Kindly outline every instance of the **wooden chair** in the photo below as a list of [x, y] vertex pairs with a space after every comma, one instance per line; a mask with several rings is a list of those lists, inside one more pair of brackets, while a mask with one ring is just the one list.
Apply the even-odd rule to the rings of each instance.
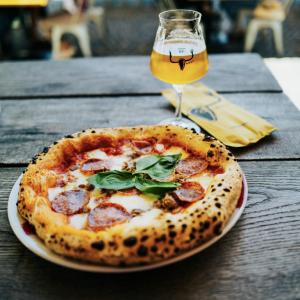
[[283, 0], [282, 2], [276, 1], [269, 1], [274, 4], [273, 9], [269, 9], [262, 4], [258, 5], [258, 7], [254, 10], [253, 15], [254, 16], [249, 23], [247, 29], [244, 48], [245, 52], [251, 52], [255, 43], [257, 36], [258, 32], [263, 29], [268, 28], [272, 30], [274, 38], [275, 43], [275, 47], [278, 55], [283, 55], [284, 49], [283, 45], [283, 41], [282, 24], [286, 17], [293, 2], [293, 0]]
[[55, 60], [60, 57], [60, 45], [62, 36], [66, 33], [70, 33], [74, 35], [77, 39], [79, 43], [80, 48], [84, 56], [88, 57], [92, 55], [90, 43], [90, 38], [89, 34], [88, 27], [89, 22], [93, 22], [96, 26], [100, 37], [104, 39], [105, 31], [105, 21], [104, 16], [105, 12], [103, 7], [94, 7], [93, 5], [85, 11], [80, 7], [70, 14], [64, 14], [51, 17], [45, 19], [39, 22], [39, 26], [42, 30], [50, 33], [51, 40], [52, 44], [52, 56]]

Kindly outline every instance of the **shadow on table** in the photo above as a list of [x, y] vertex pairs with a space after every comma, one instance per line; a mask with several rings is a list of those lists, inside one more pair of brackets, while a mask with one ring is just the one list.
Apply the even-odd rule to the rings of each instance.
[[[181, 299], [185, 299], [188, 292], [189, 298], [197, 297], [208, 292], [211, 289], [216, 289], [218, 284], [215, 279], [225, 277], [232, 262], [223, 258], [230, 257], [231, 246], [233, 242], [236, 244], [240, 242], [240, 229], [234, 228], [226, 237], [207, 250], [193, 257], [173, 265], [154, 270], [142, 272], [123, 274], [99, 274], [89, 273], [67, 269], [50, 263], [45, 261], [26, 250], [21, 260], [18, 264], [18, 271], [15, 276], [15, 282], [14, 286], [22, 290], [23, 299], [68, 299]], [[14, 292], [19, 295], [20, 291], [9, 290], [9, 298], [15, 298]], [[33, 291], [27, 288], [34, 283], [36, 289]]]
[[266, 147], [268, 147], [273, 144], [280, 141], [278, 141], [277, 133], [276, 132], [271, 135], [265, 137], [261, 140], [256, 143], [247, 146], [242, 148], [233, 148], [231, 147], [230, 149], [236, 157], [243, 159], [243, 157], [248, 155], [248, 156], [254, 153], [254, 151], [256, 156], [257, 156], [264, 155], [265, 151], [264, 151]]

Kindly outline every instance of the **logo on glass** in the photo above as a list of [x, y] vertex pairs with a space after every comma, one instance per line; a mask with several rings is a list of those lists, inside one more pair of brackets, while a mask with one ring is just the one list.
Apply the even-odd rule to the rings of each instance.
[[186, 63], [187, 62], [191, 61], [193, 58], [194, 57], [193, 50], [191, 50], [191, 55], [192, 55], [189, 59], [181, 58], [177, 61], [173, 61], [172, 54], [170, 50], [169, 53], [169, 59], [171, 63], [178, 63], [179, 65], [181, 70], [183, 71], [185, 67]]

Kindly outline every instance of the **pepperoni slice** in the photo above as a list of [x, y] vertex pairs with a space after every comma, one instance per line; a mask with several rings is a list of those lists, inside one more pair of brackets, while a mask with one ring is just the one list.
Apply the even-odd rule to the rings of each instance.
[[187, 176], [191, 176], [202, 172], [207, 168], [208, 164], [206, 160], [200, 157], [192, 156], [193, 157], [189, 157], [183, 160], [180, 160], [176, 168], [176, 171], [180, 174]]
[[89, 199], [89, 197], [88, 192], [81, 190], [69, 190], [71, 191], [66, 191], [61, 193], [57, 195], [51, 203], [51, 206], [53, 210], [59, 213], [62, 213], [66, 215], [71, 215], [82, 211], [83, 207], [88, 203]]
[[194, 202], [203, 199], [205, 194], [205, 190], [204, 189], [199, 183], [195, 182], [184, 182], [177, 190], [173, 192], [174, 195], [178, 200], [186, 202]]
[[146, 140], [134, 140], [132, 142], [135, 147], [140, 154], [145, 154], [149, 153], [153, 150], [153, 146], [151, 142]]
[[108, 162], [104, 160], [93, 158], [85, 161], [81, 166], [81, 172], [85, 174], [93, 174], [101, 171], [105, 171], [109, 169], [108, 164]]
[[88, 219], [88, 224], [89, 228], [95, 231], [104, 229], [111, 226], [122, 223], [131, 218], [130, 214], [125, 210], [125, 208], [118, 204], [112, 203], [102, 203], [97, 207], [92, 210], [89, 214]]

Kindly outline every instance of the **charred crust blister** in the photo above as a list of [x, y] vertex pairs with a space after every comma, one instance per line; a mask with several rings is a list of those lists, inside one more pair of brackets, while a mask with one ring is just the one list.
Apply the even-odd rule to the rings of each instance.
[[215, 138], [207, 134], [204, 134], [204, 136], [203, 141], [208, 142], [216, 140], [215, 139]]
[[212, 157], [214, 156], [214, 152], [210, 150], [207, 152], [207, 157], [213, 158]]
[[136, 245], [137, 241], [137, 238], [133, 236], [131, 236], [127, 238], [123, 241], [124, 246], [128, 247], [132, 247]]
[[219, 223], [214, 226], [214, 234], [216, 235], [220, 235], [222, 232], [222, 222]]
[[155, 245], [153, 245], [150, 249], [150, 251], [156, 253], [158, 251], [158, 247]]
[[190, 240], [194, 240], [195, 239], [195, 235], [192, 233], [191, 232], [189, 236]]
[[169, 237], [171, 238], [175, 238], [177, 234], [176, 231], [171, 230], [169, 233]]
[[142, 245], [140, 246], [139, 246], [137, 251], [137, 255], [142, 257], [147, 256], [148, 252], [148, 248], [146, 246]]
[[99, 241], [93, 242], [91, 245], [91, 247], [95, 249], [100, 251], [104, 249], [105, 245], [105, 243], [101, 240]]
[[49, 150], [49, 147], [44, 147], [41, 153], [42, 153], [46, 154]]
[[166, 239], [166, 235], [164, 234], [159, 237], [155, 239], [155, 242], [159, 243], [160, 242], [164, 242]]
[[146, 240], [150, 237], [146, 235], [145, 235], [143, 236], [142, 236], [140, 240], [141, 240], [141, 242], [147, 241]]
[[220, 209], [221, 208], [221, 204], [217, 202], [216, 201], [215, 206]]

